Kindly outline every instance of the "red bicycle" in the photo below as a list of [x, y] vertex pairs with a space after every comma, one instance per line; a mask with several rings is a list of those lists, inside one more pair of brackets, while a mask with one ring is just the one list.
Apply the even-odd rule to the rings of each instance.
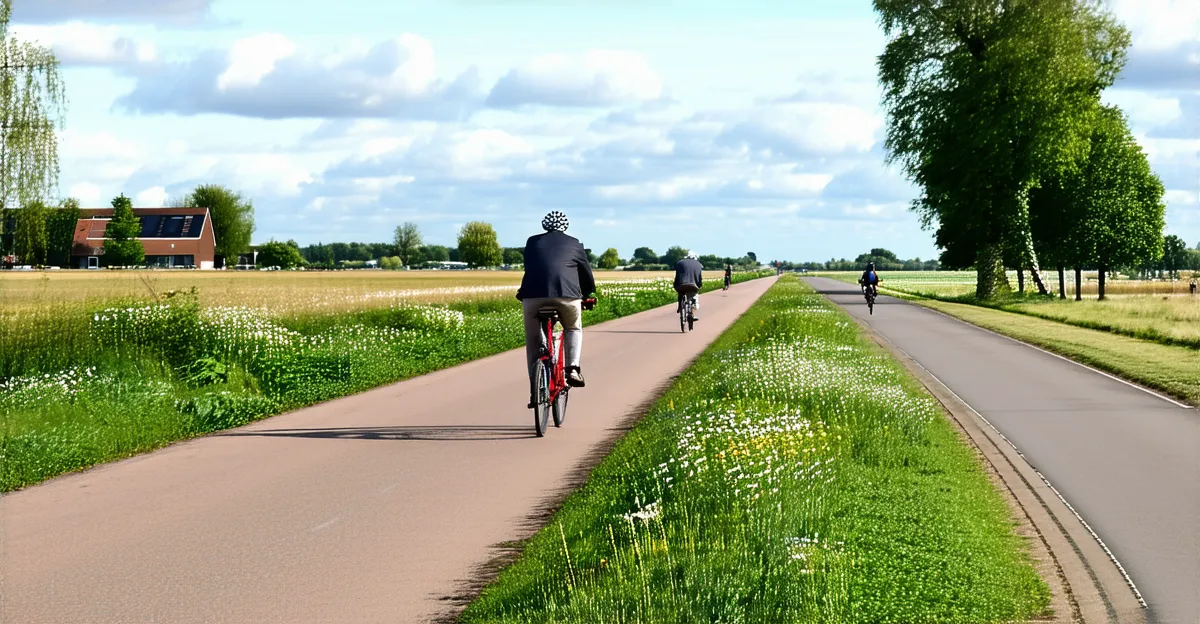
[[[548, 308], [539, 311], [538, 317], [542, 327], [542, 345], [539, 352], [539, 358], [534, 363], [531, 378], [534, 401], [533, 405], [535, 430], [537, 437], [544, 437], [552, 413], [555, 427], [561, 427], [566, 415], [570, 387], [566, 384], [565, 369], [564, 333], [560, 331], [555, 334], [555, 326], [561, 321], [557, 310]], [[583, 299], [582, 310], [592, 310], [596, 302], [594, 298]]]

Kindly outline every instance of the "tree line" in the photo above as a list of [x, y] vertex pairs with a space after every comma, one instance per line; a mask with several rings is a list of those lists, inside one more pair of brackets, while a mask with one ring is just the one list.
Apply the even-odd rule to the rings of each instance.
[[[335, 242], [301, 246], [293, 240], [283, 241], [272, 240], [254, 248], [258, 253], [258, 264], [263, 267], [330, 269], [365, 266], [367, 262], [375, 261], [383, 269], [428, 268], [443, 262], [462, 262], [473, 268], [488, 267], [516, 267], [523, 264], [524, 247], [502, 247], [493, 226], [485, 222], [472, 222], [464, 225], [458, 233], [454, 247], [425, 243], [417, 223], [407, 222], [395, 228], [391, 243]], [[608, 248], [598, 256], [590, 248], [585, 250], [592, 265], [600, 269], [653, 270], [669, 270], [689, 252], [681, 246], [672, 246], [661, 256], [648, 247], [637, 248], [629, 259], [622, 258], [616, 248]], [[698, 258], [707, 270], [718, 270], [728, 266], [743, 268], [758, 267], [757, 255], [750, 252], [739, 258], [702, 255]]]
[[1104, 5], [1090, 0], [873, 0], [889, 42], [877, 63], [888, 121], [886, 143], [889, 161], [898, 163], [923, 193], [912, 205], [927, 229], [933, 229], [943, 268], [976, 270], [978, 298], [989, 299], [1010, 291], [1006, 268], [1028, 271], [1040, 292], [1047, 293], [1040, 267], [1079, 271], [1090, 266], [1100, 271], [1100, 298], [1106, 273], [1116, 267], [1146, 267], [1164, 259], [1164, 186], [1152, 171], [1120, 108], [1102, 104], [1101, 93], [1112, 85], [1125, 63], [1131, 36]]

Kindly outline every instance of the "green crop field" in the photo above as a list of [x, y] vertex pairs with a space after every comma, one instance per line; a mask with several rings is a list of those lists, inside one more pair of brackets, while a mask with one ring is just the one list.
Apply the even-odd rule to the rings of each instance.
[[[269, 273], [213, 277], [197, 274], [164, 277], [156, 287], [137, 290], [143, 276], [107, 272], [96, 275], [72, 273], [18, 282], [27, 294], [0, 311], [0, 490], [9, 491], [63, 473], [160, 447], [176, 440], [240, 425], [269, 415], [342, 396], [520, 346], [524, 340], [519, 303], [513, 296], [520, 273], [459, 272], [425, 276], [363, 276], [353, 273], [313, 274]], [[602, 275], [597, 308], [583, 315], [587, 325], [676, 301], [670, 280], [638, 274]], [[81, 284], [86, 296], [29, 295], [42, 287], [44, 293], [63, 292]], [[735, 282], [761, 277], [764, 273], [738, 273]], [[705, 290], [721, 286], [713, 280]]]
[[465, 622], [893, 622], [1022, 622], [1047, 612], [1050, 591], [1034, 570], [1024, 539], [1014, 533], [1012, 514], [992, 485], [974, 451], [966, 446], [937, 405], [902, 367], [865, 338], [848, 316], [795, 278], [785, 277], [703, 354], [601, 464], [463, 616]]

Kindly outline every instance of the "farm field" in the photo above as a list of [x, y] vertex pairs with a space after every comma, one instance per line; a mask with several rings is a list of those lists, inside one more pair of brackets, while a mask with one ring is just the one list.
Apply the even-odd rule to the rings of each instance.
[[[989, 307], [1090, 329], [1094, 329], [1166, 344], [1200, 349], [1200, 296], [1187, 295], [1187, 281], [1172, 282], [1110, 281], [1107, 287], [1110, 297], [1103, 301], [1095, 300], [1095, 286], [1084, 289], [1085, 298], [1078, 302], [1073, 300], [1073, 285], [1068, 285], [1068, 300], [1033, 295], [1017, 296], [987, 304]], [[974, 274], [970, 272], [942, 272], [918, 273], [893, 272], [884, 274], [880, 288], [901, 294], [962, 303], [973, 303]], [[858, 274], [834, 273], [824, 275], [855, 284]], [[1173, 288], [1176, 294], [1147, 294], [1155, 292], [1164, 293]], [[1009, 277], [1015, 282], [1015, 273]]]
[[[0, 491], [13, 490], [63, 473], [157, 448], [181, 439], [241, 425], [274, 414], [350, 394], [520, 346], [524, 341], [519, 304], [513, 296], [520, 273], [467, 272], [375, 278], [348, 273], [318, 274], [257, 273], [211, 278], [199, 273], [166, 277], [152, 289], [136, 290], [142, 276], [119, 276], [115, 284], [83, 272], [37, 277], [43, 295], [27, 296], [17, 305], [0, 307], [0, 442]], [[598, 306], [583, 316], [587, 325], [671, 303], [676, 299], [669, 280], [638, 274], [602, 274]], [[81, 291], [93, 294], [63, 301], [54, 295]], [[3, 278], [33, 291], [24, 275]], [[740, 273], [734, 281], [754, 279], [765, 273]], [[705, 290], [721, 286], [714, 280]]]
[[[205, 271], [73, 271], [0, 272], [0, 311], [33, 310], [50, 305], [82, 303], [95, 304], [131, 298], [148, 299], [174, 291], [186, 291], [195, 286], [203, 306], [269, 306], [275, 314], [309, 311], [316, 309], [333, 311], [362, 308], [400, 296], [418, 303], [450, 302], [466, 296], [484, 296], [514, 291], [523, 276], [520, 271]], [[671, 277], [674, 273], [646, 272], [595, 271], [597, 281], [615, 281]]]
[[785, 277], [736, 323], [667, 392], [524, 548], [523, 554], [465, 611], [465, 622], [787, 621], [792, 622], [1022, 622], [1046, 613], [1050, 592], [1035, 570], [1024, 539], [1015, 534], [1011, 512], [992, 485], [977, 458], [937, 406], [903, 368], [866, 339], [844, 313], [795, 278]]
[[[972, 271], [884, 271], [879, 274], [883, 280], [881, 287], [908, 294], [931, 297], [954, 297], [969, 296], [975, 294], [976, 274]], [[1189, 293], [1188, 276], [1184, 274], [1184, 279], [1175, 281], [1152, 281], [1121, 279], [1109, 279], [1106, 284], [1106, 294], [1111, 297], [1158, 295], [1185, 295]], [[1096, 273], [1084, 271], [1081, 292], [1085, 297], [1098, 295], [1098, 277]], [[862, 272], [811, 272], [811, 276], [826, 277], [854, 284]], [[1057, 271], [1047, 271], [1042, 274], [1048, 288], [1056, 294], [1060, 291]], [[1068, 270], [1066, 277], [1068, 297], [1074, 296], [1074, 273]], [[1016, 271], [1009, 271], [1008, 276], [1011, 286], [1016, 290], [1018, 279]], [[1027, 292], [1037, 292], [1031, 279], [1026, 275]]]

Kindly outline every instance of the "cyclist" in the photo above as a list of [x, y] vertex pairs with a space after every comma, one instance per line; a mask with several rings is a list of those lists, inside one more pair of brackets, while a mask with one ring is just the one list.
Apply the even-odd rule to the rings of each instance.
[[730, 264], [726, 264], [724, 271], [724, 286], [727, 290], [731, 286], [732, 273], [732, 267]]
[[674, 287], [678, 294], [678, 300], [677, 313], [682, 310], [682, 305], [685, 296], [690, 298], [693, 308], [693, 320], [699, 320], [698, 312], [699, 304], [697, 294], [702, 284], [702, 274], [703, 268], [695, 252], [688, 252], [686, 257], [677, 262], [675, 269]]
[[878, 296], [877, 287], [880, 280], [876, 271], [874, 262], [868, 262], [867, 268], [863, 273], [858, 282], [861, 286], [870, 288], [873, 296]]
[[[584, 387], [585, 383], [580, 364], [583, 338], [582, 323], [582, 299], [595, 292], [595, 281], [585, 249], [579, 240], [566, 234], [569, 224], [566, 215], [559, 211], [551, 211], [542, 221], [543, 233], [529, 238], [524, 249], [524, 275], [516, 296], [523, 304], [527, 362], [532, 387], [533, 364], [537, 361], [542, 344], [541, 325], [538, 318], [539, 309], [550, 308], [557, 310], [564, 330], [566, 383], [573, 387]], [[529, 409], [533, 408], [532, 389]]]

